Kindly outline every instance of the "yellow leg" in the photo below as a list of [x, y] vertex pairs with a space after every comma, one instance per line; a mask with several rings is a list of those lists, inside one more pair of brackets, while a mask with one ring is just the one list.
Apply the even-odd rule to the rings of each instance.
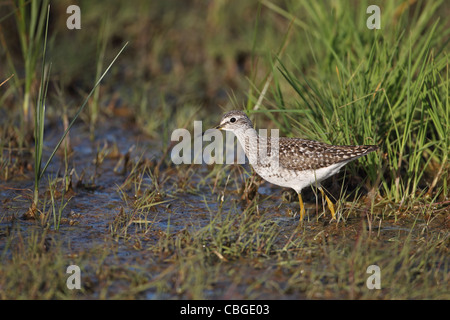
[[301, 193], [298, 193], [300, 208], [300, 221], [303, 221], [305, 213], [305, 210], [303, 201], [301, 195]]
[[327, 196], [324, 192], [322, 188], [320, 186], [319, 188], [320, 192], [321, 192], [323, 197], [325, 197], [325, 199], [327, 202], [327, 203], [332, 215], [332, 219], [335, 220], [336, 220], [336, 217], [335, 210], [334, 206], [332, 202]]

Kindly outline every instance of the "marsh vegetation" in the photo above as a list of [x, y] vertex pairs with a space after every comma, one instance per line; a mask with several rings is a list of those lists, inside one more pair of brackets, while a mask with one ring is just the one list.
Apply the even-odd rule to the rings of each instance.
[[[94, 299], [99, 298], [188, 299], [449, 299], [449, 170], [450, 132], [449, 82], [449, 2], [439, 1], [383, 1], [381, 30], [369, 30], [366, 25], [368, 1], [244, 1], [229, 3], [221, 1], [78, 1], [82, 18], [80, 31], [66, 28], [68, 1], [10, 1], [0, 7], [0, 299]], [[260, 180], [248, 165], [174, 165], [170, 159], [171, 133], [178, 128], [192, 129], [193, 120], [202, 120], [205, 126], [216, 126], [225, 110], [245, 109], [259, 128], [278, 128], [281, 136], [300, 137], [335, 144], [378, 144], [381, 150], [351, 164], [323, 185], [336, 203], [340, 217], [338, 223], [330, 221], [319, 192], [305, 189], [306, 221], [299, 222], [296, 195]], [[68, 265], [80, 266], [82, 277], [81, 290], [69, 290], [66, 285]], [[366, 285], [369, 265], [381, 267], [381, 290], [369, 290]]]

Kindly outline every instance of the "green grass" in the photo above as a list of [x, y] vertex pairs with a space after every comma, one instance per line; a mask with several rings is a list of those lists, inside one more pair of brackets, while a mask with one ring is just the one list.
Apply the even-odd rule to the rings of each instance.
[[[50, 6], [48, 6], [46, 27], [44, 41], [44, 48], [43, 52], [41, 80], [39, 89], [38, 100], [36, 104], [35, 117], [35, 152], [34, 156], [35, 164], [34, 170], [35, 174], [34, 183], [34, 192], [33, 201], [31, 205], [29, 215], [32, 216], [37, 216], [36, 211], [38, 210], [39, 194], [39, 188], [40, 182], [46, 172], [47, 168], [68, 133], [83, 110], [92, 95], [95, 94], [97, 88], [109, 70], [125, 48], [127, 44], [127, 42], [122, 48], [103, 73], [99, 77], [90, 93], [89, 93], [62, 135], [42, 169], [43, 146], [44, 142], [45, 112], [45, 108], [51, 67], [46, 66], [47, 35], [48, 31], [48, 21], [50, 13]], [[52, 197], [52, 206], [54, 201]]]
[[[394, 20], [398, 7], [390, 3], [383, 7], [383, 26], [381, 30], [367, 30], [364, 19], [359, 19], [355, 26], [354, 17], [364, 16], [363, 11], [367, 6], [365, 2], [358, 2], [357, 7], [348, 2], [337, 2], [328, 8], [326, 3], [312, 5], [305, 1], [290, 3], [288, 11], [268, 2], [262, 3], [286, 18], [286, 23], [292, 21], [301, 32], [294, 32], [289, 40], [288, 49], [282, 58], [273, 57], [274, 77], [271, 95], [266, 97], [265, 107], [257, 111], [269, 116], [283, 132], [289, 135], [298, 135], [335, 144], [378, 144], [382, 151], [364, 158], [360, 167], [372, 182], [380, 181], [380, 188], [373, 186], [384, 199], [408, 206], [418, 200], [422, 200], [423, 193], [440, 194], [439, 199], [444, 200], [448, 194], [448, 168], [450, 114], [448, 102], [448, 55], [445, 50], [450, 32], [439, 19], [432, 23], [428, 17], [435, 15], [441, 2], [419, 3], [410, 13], [412, 19], [408, 22], [405, 14]], [[309, 62], [314, 64], [306, 73], [301, 69]], [[297, 16], [298, 8], [305, 8], [303, 15]], [[299, 43], [308, 45], [300, 48]], [[252, 97], [254, 104], [258, 97]]]
[[39, 198], [39, 186], [42, 176], [45, 172], [45, 168], [41, 171], [41, 166], [43, 153], [44, 137], [45, 115], [46, 100], [50, 75], [51, 66], [46, 66], [46, 56], [47, 44], [48, 26], [50, 11], [50, 6], [48, 6], [46, 23], [46, 27], [44, 35], [41, 80], [39, 89], [38, 100], [37, 99], [34, 115], [34, 138], [35, 142], [34, 165], [34, 188], [33, 201], [30, 207], [30, 216], [36, 216], [36, 214]]

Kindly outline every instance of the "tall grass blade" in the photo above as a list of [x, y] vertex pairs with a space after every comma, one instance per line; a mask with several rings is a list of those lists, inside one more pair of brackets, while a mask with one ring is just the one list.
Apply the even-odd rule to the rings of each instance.
[[47, 9], [46, 27], [45, 31], [43, 49], [41, 80], [34, 118], [35, 118], [35, 128], [34, 132], [35, 140], [35, 154], [34, 158], [35, 162], [34, 194], [33, 205], [35, 209], [37, 206], [39, 194], [39, 183], [42, 176], [41, 171], [42, 154], [43, 150], [44, 138], [45, 116], [45, 104], [48, 88], [49, 78], [51, 67], [46, 68], [46, 54], [47, 46], [48, 26], [50, 10], [50, 4]]
[[57, 151], [61, 144], [80, 114], [83, 110], [87, 104], [90, 98], [93, 94], [95, 90], [99, 85], [110, 69], [115, 62], [121, 54], [128, 44], [128, 41], [121, 49], [112, 61], [98, 80], [88, 95], [85, 99], [83, 103], [76, 113], [74, 117], [61, 137], [57, 144], [53, 150], [42, 171], [40, 175], [40, 179], [42, 177]]

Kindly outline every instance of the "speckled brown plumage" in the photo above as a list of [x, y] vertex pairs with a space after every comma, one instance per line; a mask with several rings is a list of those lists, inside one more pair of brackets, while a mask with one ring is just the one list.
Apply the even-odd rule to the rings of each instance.
[[[343, 162], [347, 163], [378, 149], [378, 146], [373, 145], [341, 146], [332, 145], [316, 141], [297, 138], [289, 138], [283, 137], [279, 139], [279, 165], [285, 169], [302, 171], [307, 170], [315, 170], [327, 167], [334, 164]], [[258, 144], [262, 147], [267, 146], [267, 155], [271, 158], [271, 139], [262, 138], [258, 136]], [[245, 143], [245, 154], [249, 154], [249, 143]]]

